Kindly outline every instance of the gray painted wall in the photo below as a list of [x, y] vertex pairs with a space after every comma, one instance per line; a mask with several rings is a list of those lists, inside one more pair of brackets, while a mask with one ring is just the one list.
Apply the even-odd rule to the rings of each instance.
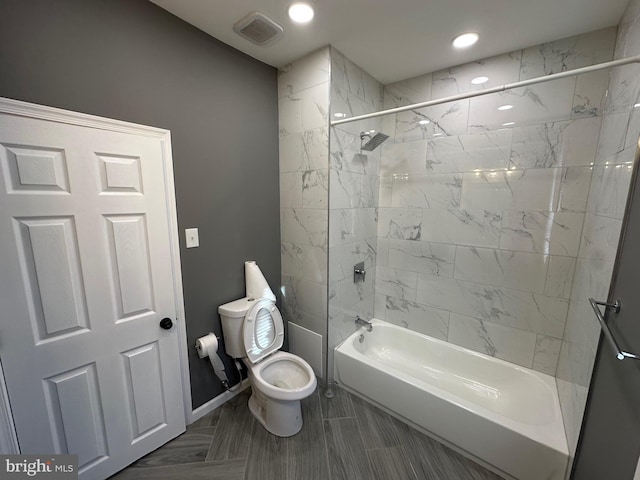
[[[167, 129], [171, 130], [180, 235], [193, 406], [197, 407], [223, 391], [208, 362], [198, 359], [192, 347], [196, 338], [211, 331], [221, 334], [217, 305], [244, 296], [244, 260], [257, 260], [274, 292], [280, 281], [280, 256], [278, 158], [277, 71], [221, 43], [149, 2], [141, 0], [2, 0], [0, 4], [0, 96], [63, 108]], [[201, 247], [184, 250], [184, 228], [199, 227]]]

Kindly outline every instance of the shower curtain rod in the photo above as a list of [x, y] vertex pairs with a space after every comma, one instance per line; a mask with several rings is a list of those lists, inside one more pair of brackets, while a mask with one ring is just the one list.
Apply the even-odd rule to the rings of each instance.
[[517, 88], [582, 74], [633, 63], [640, 63], [640, 55], [631, 57], [579, 68], [567, 71], [526, 80], [502, 85], [482, 90], [455, 95], [409, 105], [356, 116], [339, 120], [331, 121], [329, 125], [333, 126], [377, 117], [441, 104], [504, 91]]

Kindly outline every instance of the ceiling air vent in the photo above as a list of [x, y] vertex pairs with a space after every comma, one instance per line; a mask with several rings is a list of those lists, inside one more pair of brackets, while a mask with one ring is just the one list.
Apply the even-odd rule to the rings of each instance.
[[270, 44], [274, 42], [283, 35], [283, 27], [278, 24], [261, 13], [257, 12], [252, 12], [237, 22], [233, 27], [234, 31], [243, 37], [258, 45], [263, 46]]

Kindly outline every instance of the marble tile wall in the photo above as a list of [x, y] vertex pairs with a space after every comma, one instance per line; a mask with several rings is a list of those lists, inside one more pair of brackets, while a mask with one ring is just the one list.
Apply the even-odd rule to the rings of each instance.
[[[591, 377], [600, 330], [596, 319], [587, 302], [589, 297], [603, 300], [607, 298], [622, 222], [640, 130], [640, 67], [637, 63], [607, 71], [608, 94], [603, 105], [602, 124], [598, 141], [590, 188], [588, 194], [584, 225], [578, 252], [566, 326], [562, 340], [556, 377], [567, 437], [571, 455], [575, 453]], [[614, 55], [615, 60], [640, 54], [640, 0], [632, 0], [619, 25]]]
[[[329, 373], [333, 371], [333, 348], [356, 329], [354, 321], [356, 317], [372, 318], [374, 309], [374, 286], [377, 250], [377, 210], [379, 190], [380, 147], [371, 152], [361, 150], [360, 131], [381, 130], [381, 121], [377, 119], [332, 127], [330, 132], [329, 259], [329, 346], [328, 365]], [[331, 51], [331, 119], [338, 119], [341, 115], [352, 116], [382, 110], [383, 86], [332, 46]], [[364, 280], [354, 283], [353, 270], [355, 264], [363, 260], [367, 273]]]
[[[621, 67], [610, 74], [599, 72], [504, 93], [328, 129], [328, 121], [337, 113], [355, 115], [605, 61], [612, 58], [616, 29], [607, 29], [395, 83], [384, 88], [335, 49], [329, 47], [295, 63], [280, 75], [282, 282], [285, 317], [324, 336], [328, 317], [330, 349], [353, 330], [354, 315], [380, 318], [556, 376], [570, 447], [574, 451], [586, 397], [598, 332], [590, 313], [584, 311], [584, 296], [606, 297], [640, 123], [640, 114], [635, 108], [640, 90], [638, 67]], [[615, 58], [637, 54], [639, 0], [633, 1], [620, 28]], [[375, 152], [360, 152], [360, 130], [378, 129], [393, 136]], [[352, 267], [361, 260], [369, 273], [365, 283], [353, 284]], [[484, 73], [490, 78], [483, 86], [471, 85], [468, 80]], [[496, 108], [505, 104], [515, 105], [510, 111]]]
[[[598, 73], [548, 82], [514, 90], [386, 116], [382, 121], [382, 130], [393, 133], [393, 140], [381, 145], [374, 316], [551, 375], [556, 374], [560, 357], [573, 358], [566, 337], [567, 318], [579, 318], [578, 304], [573, 301], [577, 291], [586, 291], [597, 278], [580, 276], [611, 261], [618, 237], [611, 231], [622, 212], [619, 202], [626, 197], [625, 167], [607, 169], [600, 152], [607, 151], [610, 159], [632, 140], [619, 136], [598, 139], [603, 127], [619, 133], [612, 121], [624, 123], [626, 119], [605, 115], [608, 75]], [[617, 29], [610, 28], [427, 74], [384, 87], [383, 108], [392, 108], [612, 60]], [[481, 75], [490, 78], [485, 84], [475, 86], [470, 80]], [[561, 368], [570, 368], [573, 363], [560, 361]], [[574, 334], [579, 337], [584, 331], [577, 325]]]
[[290, 64], [279, 72], [278, 85], [279, 92], [280, 162], [280, 199], [282, 295], [283, 301], [282, 310], [284, 318], [325, 337], [327, 327], [328, 246], [329, 164], [329, 131], [328, 124], [330, 89], [330, 48], [326, 47]]

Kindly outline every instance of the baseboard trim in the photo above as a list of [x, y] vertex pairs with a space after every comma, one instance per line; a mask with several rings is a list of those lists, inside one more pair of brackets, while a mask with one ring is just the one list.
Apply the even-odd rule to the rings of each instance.
[[193, 410], [191, 417], [191, 423], [192, 423], [216, 409], [249, 387], [249, 379], [244, 379], [237, 391], [227, 391], [215, 397], [209, 401]]

